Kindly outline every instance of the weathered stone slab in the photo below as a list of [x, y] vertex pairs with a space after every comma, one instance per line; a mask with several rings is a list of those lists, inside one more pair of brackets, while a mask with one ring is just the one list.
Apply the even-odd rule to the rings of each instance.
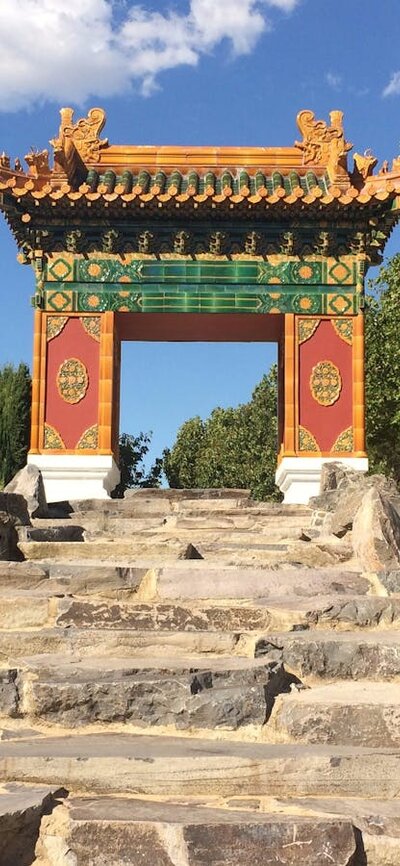
[[299, 691], [294, 689], [290, 694], [278, 696], [267, 729], [281, 741], [289, 742], [322, 743], [379, 747], [384, 743], [387, 747], [400, 747], [400, 690], [398, 684], [384, 683], [350, 682], [346, 681]]
[[290, 680], [279, 663], [263, 664], [261, 660], [234, 658], [230, 659], [176, 660], [136, 659], [132, 658], [115, 665], [104, 659], [92, 659], [89, 663], [75, 662], [46, 666], [46, 660], [38, 661], [29, 667], [35, 672], [34, 680], [21, 673], [18, 685], [24, 696], [20, 708], [23, 713], [63, 725], [72, 726], [95, 722], [130, 722], [138, 726], [172, 725], [179, 729], [196, 728], [224, 728], [234, 730], [245, 724], [263, 725], [277, 693], [289, 689]]
[[177, 538], [164, 538], [141, 540], [140, 535], [136, 541], [114, 538], [108, 538], [84, 543], [73, 541], [38, 541], [20, 542], [19, 549], [27, 560], [36, 561], [45, 560], [79, 562], [101, 561], [105, 563], [130, 564], [140, 560], [146, 561], [150, 563], [168, 561], [173, 562], [180, 558], [192, 558], [186, 556], [189, 543], [181, 541]]
[[300, 852], [306, 852], [308, 866], [350, 866], [357, 846], [354, 831], [349, 821], [332, 819], [295, 817], [206, 809], [111, 798], [96, 798], [89, 801], [75, 800], [43, 822], [41, 834], [41, 852], [45, 853], [59, 827], [63, 826], [66, 847], [76, 859], [76, 866], [83, 866], [90, 861], [91, 866], [102, 866], [105, 862], [130, 866], [148, 862], [157, 866], [204, 866], [263, 866], [266, 856], [280, 866], [297, 866]]
[[217, 599], [262, 598], [266, 599], [290, 597], [317, 597], [321, 595], [364, 595], [370, 590], [371, 585], [368, 579], [355, 572], [329, 568], [323, 569], [284, 568], [280, 569], [242, 568], [231, 566], [213, 566], [208, 562], [166, 566], [157, 571], [157, 593], [160, 599], [194, 598], [201, 599]]
[[4, 561], [0, 561], [0, 588], [6, 590], [11, 589], [31, 589], [39, 586], [48, 579], [48, 570], [40, 564], [25, 562], [12, 561], [8, 562]]
[[89, 735], [47, 737], [6, 742], [0, 742], [0, 777], [5, 781], [33, 782], [40, 778], [43, 784], [68, 784], [70, 788], [88, 792], [150, 795], [158, 797], [191, 796], [201, 797], [264, 796], [277, 797], [328, 796], [337, 790], [345, 797], [357, 797], [361, 789], [366, 798], [384, 799], [397, 796], [400, 767], [400, 750], [378, 749], [339, 746], [273, 745], [183, 738], [136, 736], [119, 734]]
[[144, 577], [148, 571], [148, 567], [123, 566], [98, 563], [50, 562], [49, 567], [50, 574], [52, 579], [66, 581], [66, 587], [71, 595], [85, 596], [90, 595], [98, 595], [102, 597], [112, 598], [116, 597], [121, 598], [134, 598]]
[[[47, 625], [49, 618], [49, 598], [44, 594], [39, 594], [35, 596], [33, 593], [22, 592], [15, 590], [13, 595], [4, 596], [0, 593], [0, 620], [2, 629], [15, 629], [36, 628]], [[49, 581], [45, 581], [47, 588]]]
[[59, 600], [56, 624], [65, 627], [74, 626], [80, 628], [128, 628], [138, 630], [151, 629], [165, 631], [173, 630], [178, 631], [261, 631], [269, 627], [271, 619], [270, 613], [266, 607], [236, 607], [214, 606], [194, 608], [178, 604], [126, 604], [109, 601], [100, 603], [66, 598]]
[[256, 656], [263, 655], [268, 658], [282, 659], [287, 670], [306, 682], [315, 678], [334, 679], [354, 679], [383, 680], [398, 679], [400, 675], [400, 633], [395, 631], [331, 633], [311, 630], [277, 635], [271, 634], [257, 643]]
[[69, 524], [58, 524], [46, 527], [25, 527], [19, 530], [19, 535], [20, 543], [28, 541], [37, 542], [83, 542], [84, 540], [82, 527], [73, 523]]
[[56, 628], [29, 630], [0, 631], [0, 654], [5, 658], [17, 659], [38, 654], [64, 654], [69, 655], [78, 653], [84, 657], [105, 655], [110, 658], [144, 655], [148, 654], [152, 657], [176, 657], [192, 655], [233, 655], [237, 651], [241, 638], [240, 632], [181, 632], [137, 631], [126, 629], [94, 629]]

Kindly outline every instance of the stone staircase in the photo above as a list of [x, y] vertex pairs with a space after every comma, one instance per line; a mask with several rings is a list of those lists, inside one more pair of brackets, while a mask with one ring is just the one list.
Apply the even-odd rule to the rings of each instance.
[[120, 501], [70, 503], [53, 507], [51, 517], [19, 530], [24, 561], [0, 563], [0, 866], [267, 866], [400, 866], [400, 582], [395, 575], [361, 573], [348, 540], [315, 535], [312, 511], [304, 507], [254, 503], [244, 491], [141, 491]]

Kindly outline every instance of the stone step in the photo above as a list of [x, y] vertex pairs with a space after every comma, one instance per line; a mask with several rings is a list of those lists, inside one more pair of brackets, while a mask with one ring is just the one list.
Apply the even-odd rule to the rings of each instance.
[[222, 495], [213, 495], [222, 492], [214, 490], [211, 495], [200, 495], [196, 495], [196, 491], [186, 491], [160, 490], [155, 492], [149, 490], [145, 491], [126, 491], [125, 497], [121, 500], [90, 500], [72, 501], [56, 509], [57, 514], [79, 514], [98, 513], [121, 514], [126, 513], [136, 517], [145, 514], [155, 514], [162, 511], [171, 513], [188, 512], [199, 513], [203, 512], [212, 513], [227, 511], [246, 513], [252, 512], [273, 517], [277, 515], [281, 517], [306, 516], [312, 514], [312, 509], [305, 505], [292, 505], [275, 502], [263, 502], [250, 499], [248, 491], [231, 490]]
[[289, 694], [277, 696], [268, 726], [268, 732], [271, 737], [283, 742], [322, 743], [341, 745], [360, 745], [379, 748], [382, 744], [389, 747], [400, 747], [400, 690], [397, 683], [385, 682], [374, 683], [363, 681], [338, 681], [333, 684], [298, 691], [294, 689]]
[[287, 670], [295, 675], [303, 682], [310, 685], [321, 679], [333, 680], [362, 679], [377, 681], [382, 680], [400, 680], [400, 631], [393, 631], [334, 632], [319, 630], [307, 630], [291, 633], [269, 634], [258, 642], [256, 648], [256, 655], [282, 660]]
[[107, 540], [82, 542], [63, 542], [41, 541], [19, 542], [19, 548], [26, 560], [53, 562], [61, 561], [78, 562], [107, 562], [131, 564], [138, 560], [143, 560], [153, 565], [155, 562], [174, 561], [185, 558], [192, 558], [188, 549], [189, 544], [174, 538], [164, 539], [156, 541], [138, 542], [112, 538]]
[[63, 656], [24, 658], [19, 661], [19, 673], [16, 683], [18, 712], [13, 708], [13, 716], [28, 717], [31, 723], [38, 719], [50, 723], [70, 727], [95, 723], [129, 723], [135, 727], [172, 726], [178, 730], [205, 729], [212, 731], [217, 729], [234, 730], [246, 725], [261, 727], [269, 716], [276, 694], [289, 690], [293, 678], [287, 675], [280, 663], [238, 657], [228, 658], [155, 658], [148, 655], [144, 658], [133, 657], [116, 659], [98, 658], [66, 661]]
[[232, 508], [213, 512], [206, 508], [202, 510], [168, 511], [163, 511], [158, 514], [139, 515], [126, 510], [116, 511], [73, 512], [58, 518], [34, 518], [32, 524], [35, 529], [57, 528], [63, 526], [82, 526], [87, 529], [112, 530], [118, 534], [119, 529], [124, 536], [128, 531], [158, 530], [164, 527], [183, 529], [229, 530], [248, 531], [266, 531], [270, 529], [274, 531], [300, 530], [309, 525], [312, 512], [296, 514], [283, 514], [266, 512], [259, 508], [254, 508], [247, 510]]
[[136, 794], [159, 798], [180, 796], [211, 797], [258, 797], [263, 796], [287, 798], [313, 796], [357, 797], [361, 790], [366, 799], [386, 799], [398, 796], [398, 782], [400, 770], [400, 750], [380, 748], [376, 749], [343, 746], [283, 745], [203, 740], [196, 738], [119, 734], [70, 734], [63, 736], [18, 739], [0, 742], [0, 776], [4, 783], [12, 781], [48, 785], [61, 785], [73, 792]]
[[[36, 594], [15, 592], [11, 597], [4, 597], [0, 592], [0, 612], [3, 628], [21, 627], [50, 624], [68, 627], [133, 629], [138, 630], [227, 631], [254, 632], [289, 631], [312, 627], [342, 630], [400, 627], [400, 600], [372, 597], [340, 597], [336, 599], [320, 597], [317, 601], [285, 599], [260, 600], [259, 604], [246, 602], [241, 605], [205, 604], [201, 605], [195, 601], [183, 603], [134, 603], [135, 596], [126, 602], [103, 598], [96, 600], [85, 598], [53, 597], [60, 594], [60, 588], [57, 582], [54, 590], [50, 579], [48, 587], [36, 590]], [[46, 603], [44, 596], [46, 590], [49, 597]]]
[[223, 599], [227, 601], [233, 599], [287, 598], [314, 598], [319, 596], [352, 595], [365, 595], [372, 590], [373, 584], [368, 578], [355, 571], [347, 571], [343, 568], [290, 568], [286, 567], [274, 569], [264, 568], [242, 568], [235, 566], [225, 566], [201, 561], [176, 563], [159, 568], [155, 571], [157, 596], [161, 599]]
[[94, 628], [142, 631], [225, 632], [255, 633], [256, 638], [271, 632], [307, 630], [313, 628], [342, 631], [368, 629], [396, 630], [400, 624], [400, 599], [373, 597], [321, 597], [317, 599], [270, 598], [227, 605], [220, 601], [201, 603], [195, 599], [178, 602], [164, 602], [153, 601], [141, 603], [137, 601], [138, 588], [125, 583], [121, 588], [108, 589], [106, 578], [99, 587], [95, 579], [92, 586], [86, 579], [45, 579], [31, 590], [0, 590], [0, 621], [3, 630], [57, 627]]
[[269, 862], [289, 866], [300, 862], [306, 866], [351, 866], [360, 847], [351, 821], [339, 818], [295, 816], [222, 809], [162, 802], [154, 802], [124, 797], [71, 797], [42, 820], [37, 851], [46, 863], [54, 848], [54, 838], [58, 836], [63, 842], [63, 848], [76, 866], [102, 866], [106, 863], [136, 866], [141, 863], [157, 866], [206, 866], [238, 866], [256, 866]]
[[[165, 520], [156, 528], [146, 526], [137, 528], [131, 525], [130, 520], [110, 520], [105, 525], [89, 524], [84, 528], [86, 541], [97, 540], [104, 541], [116, 539], [134, 544], [157, 543], [174, 540], [181, 542], [200, 544], [207, 546], [211, 544], [241, 546], [245, 548], [260, 544], [278, 543], [288, 540], [300, 540], [302, 533], [302, 526], [288, 526], [280, 521], [274, 526], [265, 523], [252, 526], [238, 527], [231, 525], [216, 524], [211, 520], [208, 525], [191, 524], [187, 521]], [[82, 527], [71, 525], [70, 537], [61, 538], [61, 529], [52, 527], [27, 531], [28, 540], [47, 541], [65, 541], [84, 540], [73, 537], [73, 530], [82, 532]], [[56, 537], [59, 531], [60, 537]]]
[[215, 655], [236, 655], [254, 657], [255, 640], [248, 635], [237, 632], [205, 631], [206, 632], [176, 631], [164, 632], [148, 630], [137, 631], [128, 629], [74, 628], [55, 628], [0, 630], [0, 664], [7, 665], [9, 659], [17, 660], [22, 657], [46, 653], [58, 653], [68, 657], [74, 655], [85, 657], [104, 655], [111, 658], [126, 657], [130, 655], [169, 657]]
[[274, 568], [295, 566], [324, 568], [335, 566], [340, 567], [341, 563], [352, 560], [351, 567], [358, 568], [352, 556], [351, 544], [344, 546], [342, 542], [336, 540], [321, 543], [290, 539], [279, 542], [260, 541], [259, 535], [255, 534], [253, 542], [243, 543], [236, 540], [221, 542], [201, 539], [194, 533], [188, 533], [186, 540], [177, 536], [160, 537], [134, 541], [125, 539], [111, 538], [106, 539], [102, 536], [97, 540], [87, 541], [83, 544], [79, 542], [20, 542], [19, 548], [24, 558], [31, 561], [62, 562], [101, 562], [129, 565], [147, 565], [151, 567], [174, 563], [180, 560], [205, 559], [212, 562], [243, 567]]
[[84, 527], [71, 523], [69, 524], [55, 524], [42, 527], [35, 526], [29, 527], [21, 527], [18, 531], [19, 543], [34, 542], [84, 542]]

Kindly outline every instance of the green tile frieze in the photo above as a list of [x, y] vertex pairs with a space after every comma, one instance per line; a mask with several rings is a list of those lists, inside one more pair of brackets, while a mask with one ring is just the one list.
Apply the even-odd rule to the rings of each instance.
[[[358, 270], [355, 261], [351, 266], [339, 259], [329, 265], [327, 260], [317, 261], [310, 260], [286, 261], [276, 264], [264, 261], [242, 261], [160, 260], [134, 260], [126, 264], [118, 259], [91, 258], [85, 259], [77, 259], [74, 264], [74, 278], [77, 282], [106, 283], [123, 281], [142, 284], [163, 282], [165, 284], [247, 284], [316, 285], [321, 283], [345, 285], [358, 283]], [[55, 274], [56, 263], [52, 263], [49, 267], [50, 274]]]
[[50, 312], [101, 312], [110, 311], [133, 312], [197, 312], [218, 313], [227, 312], [279, 313], [324, 314], [337, 316], [358, 314], [361, 304], [361, 296], [352, 291], [339, 291], [333, 287], [312, 286], [302, 290], [296, 287], [282, 291], [280, 286], [276, 286], [273, 291], [261, 291], [251, 286], [236, 288], [228, 286], [216, 288], [212, 286], [167, 287], [163, 283], [132, 290], [129, 286], [111, 284], [95, 285], [63, 283], [47, 283], [43, 295], [36, 295], [35, 305]]

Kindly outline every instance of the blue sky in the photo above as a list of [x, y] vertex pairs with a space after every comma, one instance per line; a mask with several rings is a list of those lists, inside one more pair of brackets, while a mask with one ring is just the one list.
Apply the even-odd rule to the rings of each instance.
[[[359, 153], [370, 147], [379, 160], [391, 159], [400, 152], [400, 12], [399, 1], [299, 0], [171, 0], [136, 3], [126, 0], [14, 0], [0, 0], [0, 149], [20, 158], [33, 146], [43, 149], [58, 130], [60, 105], [73, 105], [79, 113], [96, 104], [105, 107], [108, 119], [106, 133], [112, 143], [140, 144], [291, 145], [297, 136], [296, 115], [301, 108], [311, 108], [319, 118], [328, 119], [330, 109], [344, 110], [346, 135]], [[217, 405], [233, 405], [248, 399], [254, 386], [275, 357], [275, 347], [267, 344], [129, 344], [123, 350], [121, 430], [132, 432], [154, 430], [152, 455], [171, 443], [181, 422], [197, 413], [204, 417]], [[0, 363], [32, 360], [32, 313], [28, 302], [34, 288], [31, 270], [17, 265], [15, 245], [3, 220], [0, 224], [1, 266]], [[396, 230], [386, 250], [389, 256], [400, 247], [400, 234]]]

